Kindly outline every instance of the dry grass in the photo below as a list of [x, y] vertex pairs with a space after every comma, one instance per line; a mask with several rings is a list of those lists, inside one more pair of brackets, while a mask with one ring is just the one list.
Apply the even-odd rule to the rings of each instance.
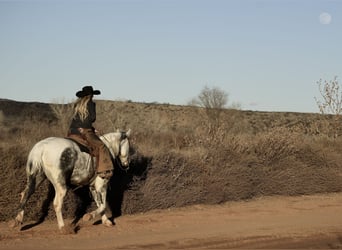
[[[233, 200], [249, 199], [267, 195], [295, 195], [342, 191], [341, 157], [342, 139], [332, 139], [330, 117], [317, 114], [277, 113], [225, 110], [220, 115], [220, 123], [215, 125], [215, 130], [205, 114], [205, 109], [183, 106], [163, 105], [123, 102], [113, 102], [97, 100], [98, 118], [96, 128], [104, 133], [120, 128], [125, 129], [131, 128], [133, 132], [132, 143], [132, 159], [130, 172], [125, 173], [117, 169], [111, 181], [108, 195], [109, 207], [114, 217], [122, 214], [142, 212], [152, 209], [161, 209], [202, 203], [215, 204]], [[26, 180], [24, 167], [27, 155], [34, 143], [48, 136], [65, 136], [68, 120], [59, 118], [56, 112], [68, 108], [44, 104], [0, 101], [1, 118], [0, 123], [1, 141], [0, 148], [1, 174], [0, 187], [2, 191], [0, 195], [0, 220], [9, 220], [16, 214], [20, 193], [24, 187]], [[30, 200], [27, 216], [31, 219], [48, 218], [55, 218], [50, 202], [53, 196], [53, 192], [47, 181]], [[79, 216], [93, 205], [86, 189], [80, 189], [75, 192], [68, 192], [63, 213], [67, 217]]]

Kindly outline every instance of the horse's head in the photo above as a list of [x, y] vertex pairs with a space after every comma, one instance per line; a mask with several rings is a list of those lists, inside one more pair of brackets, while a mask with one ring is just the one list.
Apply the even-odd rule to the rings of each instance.
[[119, 131], [111, 133], [106, 134], [101, 137], [101, 139], [106, 145], [110, 151], [113, 157], [124, 170], [128, 170], [129, 166], [129, 159], [130, 147], [129, 138], [131, 134], [131, 130], [130, 129], [127, 131]]
[[130, 146], [129, 139], [131, 132], [130, 128], [127, 132], [120, 132], [121, 135], [120, 138], [119, 152], [118, 156], [122, 167], [127, 170], [129, 167], [129, 158]]

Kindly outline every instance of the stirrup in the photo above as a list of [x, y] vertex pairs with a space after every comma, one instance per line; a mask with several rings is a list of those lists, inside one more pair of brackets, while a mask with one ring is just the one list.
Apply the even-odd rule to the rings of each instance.
[[103, 179], [110, 179], [110, 178], [113, 174], [113, 170], [105, 170], [107, 171], [97, 172], [97, 174], [98, 176]]

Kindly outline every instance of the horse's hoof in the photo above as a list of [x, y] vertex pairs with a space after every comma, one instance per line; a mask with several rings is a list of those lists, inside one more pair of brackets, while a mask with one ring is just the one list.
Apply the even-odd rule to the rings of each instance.
[[93, 216], [89, 213], [85, 214], [83, 217], [83, 221], [88, 221], [92, 220]]
[[72, 225], [66, 225], [68, 226], [63, 226], [60, 230], [61, 234], [65, 235], [70, 234], [75, 234], [76, 232], [76, 228]]
[[15, 220], [12, 220], [8, 222], [8, 226], [11, 228], [15, 228], [22, 224], [22, 223], [14, 219]]
[[113, 225], [113, 223], [109, 220], [108, 219], [102, 223], [104, 224], [104, 225], [108, 227], [112, 227]]

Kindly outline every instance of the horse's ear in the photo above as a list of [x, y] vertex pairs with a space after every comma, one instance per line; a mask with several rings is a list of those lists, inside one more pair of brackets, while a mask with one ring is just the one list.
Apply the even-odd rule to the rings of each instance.
[[131, 129], [128, 129], [127, 133], [126, 131], [126, 136], [129, 137], [130, 137], [131, 133]]

